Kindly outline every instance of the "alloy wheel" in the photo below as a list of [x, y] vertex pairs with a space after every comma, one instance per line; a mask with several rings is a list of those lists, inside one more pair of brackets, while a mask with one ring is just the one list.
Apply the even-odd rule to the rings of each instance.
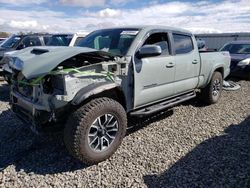
[[119, 125], [117, 120], [116, 117], [111, 114], [105, 114], [96, 118], [94, 122], [92, 124], [89, 130], [88, 138], [88, 142], [91, 149], [95, 152], [102, 152], [108, 149], [115, 139], [118, 131]]

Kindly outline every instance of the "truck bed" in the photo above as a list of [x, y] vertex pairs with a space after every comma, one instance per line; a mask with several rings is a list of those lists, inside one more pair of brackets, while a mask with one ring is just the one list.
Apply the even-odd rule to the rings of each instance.
[[[217, 67], [223, 67], [224, 71], [223, 79], [224, 78], [225, 78], [229, 75], [230, 71], [230, 57], [229, 52], [223, 51], [225, 52], [210, 52], [202, 51], [201, 53], [200, 51], [201, 65], [201, 69], [199, 86], [206, 85], [205, 81], [210, 80], [211, 75]], [[208, 70], [213, 70], [211, 71], [206, 71]]]

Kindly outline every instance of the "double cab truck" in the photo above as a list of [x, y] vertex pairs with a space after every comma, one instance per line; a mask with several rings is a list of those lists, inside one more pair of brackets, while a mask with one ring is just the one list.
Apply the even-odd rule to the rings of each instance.
[[78, 43], [78, 47], [30, 47], [14, 53], [9, 57], [8, 63], [12, 70], [11, 93], [11, 105], [13, 112], [36, 132], [42, 131], [48, 126], [62, 126], [64, 130], [64, 139], [66, 147], [73, 156], [85, 163], [93, 164], [105, 160], [115, 152], [121, 143], [127, 129], [127, 122], [129, 118], [138, 118], [153, 115], [194, 97], [199, 92], [203, 100], [208, 104], [216, 103], [221, 95], [223, 79], [230, 73], [230, 56], [228, 52], [199, 52], [195, 38], [189, 31], [170, 27], [158, 26], [133, 26], [98, 30], [91, 33]]

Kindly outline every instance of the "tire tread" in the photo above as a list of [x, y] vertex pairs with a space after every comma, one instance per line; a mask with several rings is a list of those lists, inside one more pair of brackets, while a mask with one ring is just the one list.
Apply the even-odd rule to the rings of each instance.
[[[120, 136], [118, 141], [120, 146], [120, 142], [121, 143], [124, 136], [125, 136], [127, 123], [126, 113], [123, 107], [118, 102], [114, 100], [109, 98], [104, 97], [102, 98], [96, 98], [87, 103], [81, 107], [71, 114], [65, 126], [64, 133], [64, 139], [65, 145], [71, 155], [76, 158], [84, 162], [89, 164], [93, 164], [101, 161], [98, 160], [98, 161], [94, 159], [80, 151], [80, 147], [82, 135], [86, 132], [86, 127], [81, 123], [87, 120], [94, 115], [95, 111], [99, 109], [102, 105], [104, 108], [106, 104], [107, 105], [111, 106], [121, 114], [125, 118], [122, 120], [124, 125], [121, 127], [122, 131], [122, 136]], [[110, 154], [112, 155], [116, 150], [115, 150]], [[101, 160], [105, 160], [107, 158], [105, 158]]]

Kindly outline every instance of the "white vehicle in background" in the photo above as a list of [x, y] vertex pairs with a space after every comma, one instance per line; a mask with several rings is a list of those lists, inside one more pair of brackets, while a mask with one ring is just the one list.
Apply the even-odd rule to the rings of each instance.
[[85, 32], [78, 32], [74, 34], [70, 43], [69, 46], [76, 46], [80, 40], [83, 40], [81, 39], [85, 38], [85, 36], [89, 33]]

